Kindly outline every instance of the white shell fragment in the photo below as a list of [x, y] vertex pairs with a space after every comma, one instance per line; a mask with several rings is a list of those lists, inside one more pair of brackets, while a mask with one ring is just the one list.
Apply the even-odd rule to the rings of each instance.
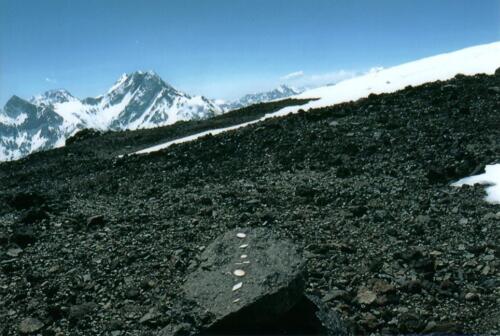
[[236, 270], [232, 273], [236, 276], [241, 277], [245, 276], [245, 274], [246, 274], [244, 270], [238, 269]]
[[232, 287], [232, 291], [235, 291], [241, 288], [243, 284], [243, 282], [240, 282], [236, 284]]
[[233, 303], [236, 303], [240, 301], [240, 298], [236, 298], [238, 299], [233, 300]]
[[241, 249], [248, 247], [248, 244], [244, 244], [239, 246], [241, 247], [239, 248], [243, 248]]
[[246, 259], [248, 256], [245, 254], [244, 254], [239, 257], [242, 259]]
[[237, 234], [236, 236], [241, 239], [246, 238], [246, 234], [244, 233], [240, 233], [242, 232], [238, 233]]

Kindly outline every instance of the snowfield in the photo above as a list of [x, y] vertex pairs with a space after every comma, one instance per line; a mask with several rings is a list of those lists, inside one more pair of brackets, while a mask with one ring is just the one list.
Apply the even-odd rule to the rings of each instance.
[[430, 57], [381, 70], [343, 81], [333, 86], [327, 86], [307, 91], [293, 98], [320, 98], [300, 107], [287, 107], [272, 115], [279, 116], [296, 112], [299, 108], [304, 110], [329, 106], [340, 103], [357, 100], [366, 97], [370, 94], [390, 93], [403, 89], [407, 86], [415, 86], [434, 81], [451, 79], [458, 74], [473, 75], [482, 73], [493, 74], [500, 66], [500, 42], [492, 43], [468, 48], [453, 52]]

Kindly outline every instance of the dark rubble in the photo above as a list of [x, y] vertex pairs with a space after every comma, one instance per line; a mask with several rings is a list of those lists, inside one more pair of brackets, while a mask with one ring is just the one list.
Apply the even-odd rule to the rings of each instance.
[[[484, 202], [484, 186], [453, 188], [449, 184], [459, 178], [480, 172], [486, 164], [500, 162], [500, 76], [476, 75], [411, 87], [393, 94], [374, 95], [358, 101], [273, 119], [233, 132], [212, 136], [147, 155], [117, 158], [117, 154], [147, 145], [148, 131], [105, 134], [82, 139], [66, 147], [32, 155], [23, 160], [0, 164], [0, 335], [16, 335], [21, 330], [35, 329], [41, 335], [153, 335], [172, 325], [180, 332], [195, 324], [190, 304], [183, 293], [184, 280], [197, 266], [203, 250], [220, 235], [235, 228], [265, 228], [277, 236], [303, 246], [302, 254], [306, 260], [305, 292], [339, 315], [354, 334], [423, 333], [434, 332], [500, 334], [499, 224], [500, 206]], [[149, 130], [157, 143], [163, 133], [172, 134], [172, 128]]]

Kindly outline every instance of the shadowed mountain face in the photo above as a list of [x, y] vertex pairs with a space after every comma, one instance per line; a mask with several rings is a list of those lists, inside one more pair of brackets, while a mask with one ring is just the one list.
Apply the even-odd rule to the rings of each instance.
[[36, 151], [52, 147], [60, 141], [64, 141], [62, 133], [60, 129], [63, 124], [63, 118], [56, 113], [51, 106], [41, 105], [37, 106], [14, 95], [6, 104], [0, 112], [0, 160], [5, 159], [12, 159]]
[[97, 97], [80, 100], [65, 90], [54, 90], [48, 91], [27, 101], [14, 95], [0, 112], [0, 160], [6, 160], [15, 159], [36, 151], [63, 145], [65, 139], [79, 130], [86, 128], [93, 128], [101, 130], [118, 130], [148, 128], [172, 124], [180, 120], [203, 119], [222, 113], [222, 109], [209, 99], [201, 96], [191, 96], [177, 90], [165, 82], [154, 72], [138, 72], [123, 75], [106, 94]]

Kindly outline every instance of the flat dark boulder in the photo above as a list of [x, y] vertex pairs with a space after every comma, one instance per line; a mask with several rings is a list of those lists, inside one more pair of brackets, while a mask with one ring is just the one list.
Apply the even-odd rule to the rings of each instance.
[[[289, 241], [278, 238], [265, 229], [232, 230], [212, 242], [202, 253], [198, 268], [188, 276], [183, 288], [187, 299], [195, 303], [198, 308], [198, 320], [203, 322], [196, 327], [201, 334], [209, 335], [222, 334], [291, 334], [295, 333], [326, 334], [331, 327], [340, 326], [336, 315], [326, 312], [308, 297], [304, 294], [305, 280], [305, 260], [299, 252], [298, 247]], [[326, 317], [320, 322], [318, 316]]]

